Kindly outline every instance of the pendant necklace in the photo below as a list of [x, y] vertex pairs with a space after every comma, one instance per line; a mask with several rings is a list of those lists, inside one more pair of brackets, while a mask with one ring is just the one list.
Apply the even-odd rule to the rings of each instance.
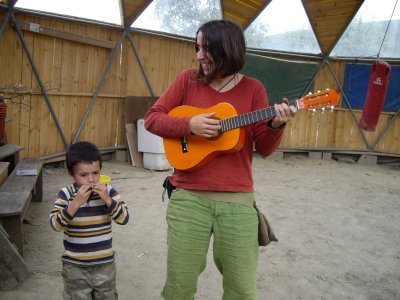
[[236, 77], [237, 73], [236, 72], [228, 82], [227, 82], [221, 87], [216, 91], [219, 92], [225, 87]]

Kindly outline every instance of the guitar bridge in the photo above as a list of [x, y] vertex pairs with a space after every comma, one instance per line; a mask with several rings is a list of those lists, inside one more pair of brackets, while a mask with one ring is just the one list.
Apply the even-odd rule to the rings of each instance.
[[188, 151], [188, 149], [187, 140], [185, 136], [184, 136], [180, 138], [180, 141], [182, 149], [182, 153], [187, 153]]

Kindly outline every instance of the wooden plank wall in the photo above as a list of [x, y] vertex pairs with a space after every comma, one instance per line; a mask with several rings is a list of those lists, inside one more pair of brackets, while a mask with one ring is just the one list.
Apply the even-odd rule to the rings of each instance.
[[[107, 62], [112, 50], [46, 36], [24, 31], [23, 33], [37, 69], [45, 86], [51, 103], [68, 143], [73, 140], [97, 85], [104, 71]], [[7, 62], [6, 68], [2, 67], [0, 85], [9, 90], [16, 86], [21, 85], [23, 90], [26, 94], [21, 104], [21, 99], [16, 98], [7, 101], [8, 118], [6, 125], [7, 139], [9, 143], [19, 144], [25, 147], [21, 157], [38, 157], [63, 152], [64, 146], [48, 107], [41, 94], [39, 85], [32, 71], [31, 67], [16, 33], [12, 28], [8, 27], [0, 41], [2, 63]], [[117, 57], [111, 68], [110, 73], [103, 87], [83, 128], [79, 138], [94, 141], [100, 146], [113, 146], [125, 143], [124, 123], [122, 123], [126, 81], [126, 70]], [[105, 40], [118, 40], [119, 32], [95, 26], [91, 26], [36, 17], [23, 17], [22, 20], [48, 26], [56, 29]], [[7, 59], [10, 54], [13, 59]]]
[[[23, 31], [24, 37], [45, 87], [58, 120], [68, 143], [72, 142], [77, 132], [87, 108], [104, 71], [113, 50]], [[6, 96], [14, 96], [15, 98], [7, 100], [7, 114], [6, 131], [8, 143], [23, 145], [26, 149], [21, 153], [22, 157], [40, 157], [65, 152], [63, 141], [57, 131], [56, 124], [40, 91], [41, 90], [15, 31], [9, 26], [0, 39], [0, 57], [1, 61], [0, 88], [6, 91]], [[130, 44], [125, 40], [113, 64], [105, 82], [81, 131], [78, 140], [91, 140], [101, 147], [109, 147], [125, 145], [124, 100], [126, 96], [149, 96], [150, 94]], [[195, 58], [192, 44], [138, 34], [133, 34], [133, 39], [140, 55], [155, 94], [159, 95], [175, 77], [178, 71], [188, 66], [195, 66]], [[29, 16], [18, 16], [18, 20], [34, 23], [64, 31], [103, 40], [117, 41], [120, 35], [120, 31], [94, 26]], [[23, 100], [12, 90], [19, 85], [25, 94]]]
[[[73, 140], [99, 81], [104, 71], [112, 50], [86, 44], [23, 31], [24, 36], [46, 89], [58, 120], [68, 143]], [[57, 132], [56, 125], [40, 92], [39, 87], [15, 30], [8, 26], [0, 40], [0, 88], [5, 96], [19, 96], [11, 91], [18, 87], [26, 93], [23, 100], [17, 97], [7, 101], [7, 111], [6, 134], [9, 143], [22, 145], [26, 148], [21, 154], [22, 158], [29, 157], [41, 157], [65, 151], [61, 137]], [[89, 140], [102, 147], [111, 147], [125, 144], [124, 98], [128, 96], [151, 96], [130, 43], [125, 40], [113, 63], [109, 74], [81, 131], [78, 140]], [[281, 146], [283, 148], [297, 148], [301, 147], [316, 148], [367, 149], [364, 141], [350, 112], [344, 109], [338, 109], [332, 112], [316, 112], [300, 111], [297, 118], [287, 128]], [[131, 33], [154, 92], [155, 96], [159, 96], [182, 69], [197, 66], [193, 43], [169, 38], [136, 33]], [[117, 41], [120, 35], [120, 30], [90, 25], [38, 17], [19, 15], [18, 20], [36, 23], [68, 32], [103, 40]], [[376, 148], [381, 151], [400, 153], [399, 133], [400, 129], [400, 121], [398, 117]], [[321, 90], [328, 87], [338, 89], [335, 81], [328, 67], [324, 66], [315, 81], [315, 88]], [[365, 134], [370, 144], [374, 142], [393, 114], [382, 113], [376, 132]], [[343, 80], [344, 62], [332, 62], [332, 67], [339, 80]], [[361, 112], [356, 112], [357, 119]]]
[[[353, 150], [357, 151], [362, 150], [367, 151], [368, 149], [366, 142], [371, 146], [375, 144], [377, 140], [383, 133], [387, 124], [388, 124], [395, 113], [390, 113], [382, 112], [379, 119], [375, 132], [364, 132], [365, 141], [357, 123], [362, 114], [362, 110], [354, 110], [354, 118], [350, 110], [346, 109], [341, 109], [340, 105], [332, 111], [300, 111], [293, 122], [290, 123], [284, 135], [281, 145], [282, 148], [321, 148], [344, 149]], [[400, 154], [400, 139], [399, 135], [400, 127], [400, 118], [397, 118], [373, 149], [376, 151], [392, 154]], [[328, 65], [323, 65], [316, 78], [315, 85], [315, 90], [323, 90], [327, 88], [335, 89], [340, 91], [335, 79]], [[343, 83], [345, 62], [330, 62], [332, 69], [341, 85]], [[345, 101], [342, 96], [341, 101]]]

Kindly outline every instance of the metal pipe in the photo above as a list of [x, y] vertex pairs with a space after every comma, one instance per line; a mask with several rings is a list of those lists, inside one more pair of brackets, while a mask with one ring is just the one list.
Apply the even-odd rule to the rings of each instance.
[[3, 7], [3, 5], [0, 7], [7, 11], [6, 15], [4, 16], [3, 21], [0, 28], [0, 37], [1, 37], [7, 24], [9, 20], [10, 14], [10, 10], [11, 12], [14, 8], [14, 6], [17, 1], [18, 0], [10, 0], [7, 6]]
[[310, 81], [306, 88], [304, 89], [303, 94], [304, 95], [308, 89], [309, 89], [311, 85], [314, 81], [317, 75], [321, 69], [322, 67], [325, 63], [325, 60], [323, 63], [319, 64], [319, 66], [315, 73], [314, 73], [313, 77]]
[[180, 36], [176, 34], [169, 33], [151, 30], [147, 29], [144, 29], [132, 27], [130, 28], [130, 32], [134, 32], [146, 34], [158, 37], [166, 38], [170, 38], [176, 40], [187, 42], [195, 43], [195, 38], [190, 37]]
[[315, 54], [299, 53], [280, 51], [264, 49], [249, 48], [249, 47], [246, 49], [248, 54], [249, 53], [265, 56], [279, 57], [282, 56], [296, 58], [306, 58], [318, 60], [322, 60], [325, 58], [320, 54]]
[[40, 87], [44, 98], [52, 116], [57, 128], [63, 142], [65, 149], [67, 149], [69, 145], [68, 144], [64, 135], [61, 127], [58, 121], [58, 120], [51, 103], [48, 97], [46, 90], [42, 81], [39, 73], [36, 67], [32, 57], [29, 51], [29, 49], [25, 41], [16, 19], [12, 11], [10, 11], [10, 15], [11, 19], [14, 24], [16, 30], [23, 47], [26, 55], [31, 65], [33, 71]]
[[89, 114], [91, 111], [98, 94], [99, 94], [100, 90], [104, 84], [104, 83], [111, 68], [113, 62], [124, 38], [128, 30], [127, 31], [127, 27], [122, 33], [117, 41], [109, 59], [107, 65], [99, 82], [96, 88], [93, 96], [86, 110], [82, 120], [72, 142], [74, 144], [77, 140]]
[[14, 7], [18, 0], [11, 0], [9, 1], [8, 2], [8, 7], [10, 8], [14, 8]]
[[125, 9], [125, 2], [126, 1], [122, 0], [117, 1], [119, 2], [120, 14], [121, 22], [122, 26], [126, 26], [125, 21], [126, 10]]
[[225, 12], [223, 4], [223, 0], [219, 0], [218, 3], [219, 1], [220, 11], [221, 15], [220, 16], [221, 19], [225, 19]]
[[152, 97], [154, 97], [154, 93], [150, 83], [143, 65], [140, 58], [136, 47], [132, 38], [130, 34], [127, 35], [128, 39], [128, 40], [134, 52], [136, 58], [141, 70], [145, 80], [150, 93]]
[[339, 88], [340, 89], [344, 99], [345, 99], [346, 103], [348, 106], [354, 120], [361, 134], [368, 149], [374, 150], [369, 144], [366, 138], [364, 133], [360, 127], [357, 121], [357, 119], [351, 106], [338, 79], [336, 75], [333, 70], [332, 66], [330, 65], [329, 61], [326, 61], [327, 66], [328, 64], [329, 69], [335, 80]]
[[[333, 56], [329, 57], [331, 61], [349, 62], [356, 63], [374, 62], [378, 58], [366, 58], [368, 57], [363, 58], [345, 57], [331, 57]], [[398, 64], [400, 63], [400, 59], [394, 58], [385, 58], [385, 61], [389, 63]]]
[[0, 26], [0, 37], [2, 36], [5, 29], [9, 20], [10, 14], [9, 10], [8, 10], [4, 17], [2, 22]]
[[400, 107], [399, 110], [394, 114], [390, 120], [386, 125], [385, 127], [381, 132], [375, 141], [372, 145], [373, 148], [377, 145], [384, 136], [390, 127], [394, 122], [397, 117], [400, 113]]

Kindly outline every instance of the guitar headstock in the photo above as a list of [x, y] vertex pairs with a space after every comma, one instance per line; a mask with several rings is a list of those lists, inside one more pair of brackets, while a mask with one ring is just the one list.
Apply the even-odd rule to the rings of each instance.
[[312, 93], [302, 97], [302, 98], [298, 100], [298, 105], [300, 109], [314, 110], [315, 109], [320, 108], [331, 107], [332, 108], [339, 103], [340, 95], [334, 90], [327, 89], [327, 90], [315, 93]]

